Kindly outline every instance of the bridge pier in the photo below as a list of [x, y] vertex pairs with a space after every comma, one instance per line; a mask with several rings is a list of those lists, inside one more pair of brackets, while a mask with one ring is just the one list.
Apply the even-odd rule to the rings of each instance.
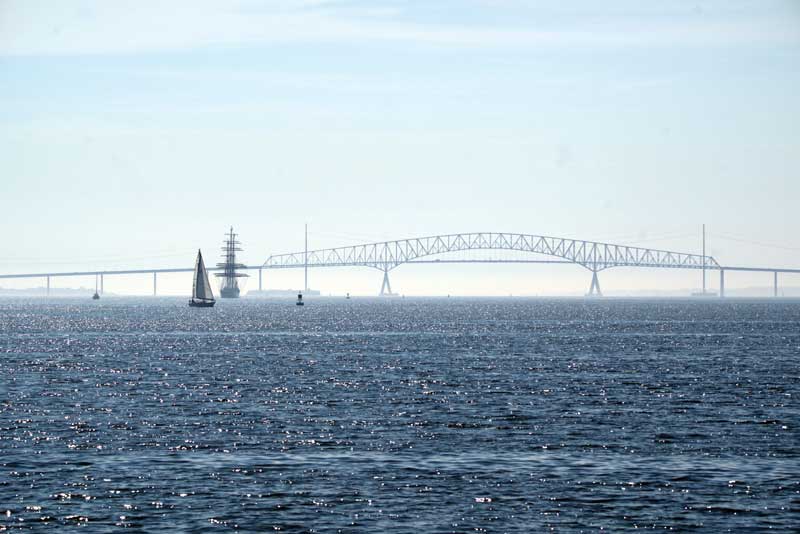
[[259, 292], [262, 291], [262, 270], [260, 267], [258, 271], [258, 276]]
[[725, 270], [720, 268], [719, 296], [720, 298], [724, 298], [725, 296]]
[[596, 296], [601, 297], [603, 296], [602, 292], [600, 288], [599, 280], [597, 275], [597, 271], [592, 271], [592, 279], [590, 287], [589, 292], [586, 296]]
[[47, 288], [46, 293], [49, 297], [50, 293], [50, 276], [47, 276], [46, 279], [46, 284]]
[[774, 282], [773, 293], [774, 297], [778, 298], [778, 273], [776, 270], [774, 273]]
[[102, 295], [104, 292], [104, 280], [102, 272], [100, 275], [100, 294]]
[[153, 296], [156, 296], [157, 294], [157, 273], [155, 272], [153, 272]]
[[379, 296], [389, 296], [393, 294], [389, 280], [388, 274], [389, 270], [384, 268], [384, 275], [382, 284]]

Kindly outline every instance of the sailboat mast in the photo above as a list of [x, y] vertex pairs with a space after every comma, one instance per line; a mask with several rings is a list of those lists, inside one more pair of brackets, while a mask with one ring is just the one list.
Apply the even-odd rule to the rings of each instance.
[[192, 299], [195, 299], [197, 296], [197, 287], [199, 279], [200, 271], [200, 265], [202, 261], [201, 251], [198, 248], [198, 255], [197, 253], [196, 263], [194, 271], [192, 289]]

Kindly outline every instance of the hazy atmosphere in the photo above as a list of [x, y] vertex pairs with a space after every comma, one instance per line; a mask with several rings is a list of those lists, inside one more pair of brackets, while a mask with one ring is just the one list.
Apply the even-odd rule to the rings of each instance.
[[[0, 192], [4, 238], [0, 244], [0, 273], [192, 266], [199, 247], [210, 263], [216, 263], [225, 232], [233, 225], [243, 243], [242, 263], [259, 264], [271, 254], [303, 250], [303, 224], [309, 223], [309, 248], [458, 232], [504, 231], [596, 240], [699, 253], [701, 224], [708, 226], [708, 252], [724, 264], [800, 268], [800, 224], [796, 215], [800, 188], [800, 3], [793, 1], [454, 1], [278, 0], [270, 2], [49, 2], [0, 0]], [[407, 295], [585, 294], [591, 274], [577, 266], [485, 265], [406, 265], [392, 272], [393, 289]], [[601, 273], [604, 292], [695, 289], [700, 285], [699, 272], [621, 269]], [[311, 287], [327, 293], [377, 294], [382, 273], [361, 267], [311, 271]], [[105, 278], [105, 292], [148, 294], [152, 286], [148, 275]], [[159, 293], [188, 295], [191, 273], [159, 277]], [[264, 274], [265, 287], [301, 288], [302, 270]], [[730, 289], [771, 285], [771, 275], [738, 273], [727, 278]], [[54, 287], [94, 286], [89, 277], [54, 279]], [[0, 280], [3, 288], [31, 287], [45, 282]], [[784, 286], [800, 286], [800, 275], [785, 276]]]
[[0, 0], [0, 372], [0, 529], [163, 532], [360, 532], [402, 534], [669, 531], [688, 532], [797, 532], [800, 521], [800, 218], [800, 0], [63, 0]]

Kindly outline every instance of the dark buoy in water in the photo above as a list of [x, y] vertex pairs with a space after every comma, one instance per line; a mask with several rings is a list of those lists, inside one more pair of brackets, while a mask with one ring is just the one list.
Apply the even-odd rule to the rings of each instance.
[[302, 293], [298, 293], [296, 304], [298, 306], [302, 306], [304, 305]]

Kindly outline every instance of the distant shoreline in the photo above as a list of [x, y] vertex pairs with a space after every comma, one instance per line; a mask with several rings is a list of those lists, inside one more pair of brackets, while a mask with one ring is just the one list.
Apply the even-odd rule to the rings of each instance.
[[[690, 300], [713, 302], [721, 300], [717, 295], [702, 297], [694, 295], [690, 291], [658, 292], [648, 292], [644, 291], [630, 292], [607, 292], [601, 297], [586, 296], [582, 294], [520, 295], [405, 295], [388, 298], [375, 295], [364, 295], [350, 294], [351, 299], [379, 299], [389, 301], [398, 301], [404, 298], [413, 299], [523, 299], [581, 299], [594, 300], [647, 299]], [[24, 289], [12, 290], [0, 289], [0, 298], [45, 298], [54, 299], [71, 298], [90, 299], [95, 290], [52, 288], [48, 296], [46, 290]], [[727, 290], [723, 300], [737, 299], [770, 300], [775, 299], [771, 289], [746, 288], [739, 290]], [[295, 298], [299, 291], [291, 290], [252, 295], [252, 291], [238, 299], [218, 299], [224, 301], [250, 301], [287, 300]], [[153, 295], [139, 294], [106, 293], [101, 295], [101, 299], [153, 299]], [[302, 292], [305, 298], [311, 297], [326, 299], [346, 299], [346, 294], [331, 294], [323, 295], [318, 291], [312, 292]], [[777, 299], [800, 299], [800, 288], [792, 287], [780, 292]], [[154, 298], [173, 299], [189, 299], [190, 295], [164, 294]]]

